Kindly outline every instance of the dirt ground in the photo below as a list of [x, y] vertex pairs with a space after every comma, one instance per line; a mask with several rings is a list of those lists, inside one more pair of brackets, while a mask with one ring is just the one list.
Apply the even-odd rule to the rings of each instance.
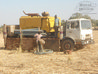
[[94, 36], [95, 44], [91, 45], [85, 46], [86, 47], [82, 49], [77, 51], [72, 52], [72, 55], [67, 55], [62, 52], [55, 52], [51, 54], [43, 55], [36, 55], [31, 52], [29, 53], [16, 53], [16, 50], [6, 50], [2, 47], [4, 47], [3, 41], [2, 34], [0, 34], [0, 74], [98, 74], [98, 31], [95, 31], [93, 32]]

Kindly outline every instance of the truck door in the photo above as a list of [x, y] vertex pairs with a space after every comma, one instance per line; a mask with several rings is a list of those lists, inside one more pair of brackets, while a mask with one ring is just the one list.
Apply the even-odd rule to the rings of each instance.
[[80, 28], [79, 21], [68, 21], [66, 25], [66, 37], [72, 38], [72, 39], [76, 40], [80, 38]]

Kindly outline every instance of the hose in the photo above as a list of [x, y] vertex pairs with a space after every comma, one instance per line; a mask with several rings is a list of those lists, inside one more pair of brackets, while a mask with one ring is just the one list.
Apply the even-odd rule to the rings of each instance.
[[53, 50], [48, 49], [44, 49], [44, 51], [40, 51], [40, 52], [35, 51], [34, 54], [40, 55], [44, 54], [48, 54], [53, 53]]

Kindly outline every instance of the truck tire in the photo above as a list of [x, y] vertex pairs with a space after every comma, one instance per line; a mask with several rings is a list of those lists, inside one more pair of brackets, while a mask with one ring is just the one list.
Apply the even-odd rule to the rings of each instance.
[[64, 51], [69, 50], [73, 50], [74, 48], [74, 42], [72, 40], [68, 39], [67, 39], [63, 41], [61, 45], [61, 49]]

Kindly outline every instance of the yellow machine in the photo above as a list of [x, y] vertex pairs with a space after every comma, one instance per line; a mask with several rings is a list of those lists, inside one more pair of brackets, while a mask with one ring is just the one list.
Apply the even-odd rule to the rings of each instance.
[[[60, 37], [60, 32], [59, 30], [58, 35], [56, 38], [55, 33], [56, 33], [54, 28], [55, 24], [55, 17], [53, 17], [49, 16], [49, 14], [45, 12], [41, 14], [43, 15], [41, 16], [37, 13], [28, 13], [28, 14], [24, 12], [26, 15], [29, 15], [27, 16], [21, 16], [19, 20], [20, 24], [19, 22], [19, 25], [13, 25], [15, 26], [11, 25], [7, 25], [7, 28], [5, 24], [5, 27], [4, 36], [6, 33], [5, 44], [6, 48], [9, 49], [15, 49], [16, 47], [14, 45], [18, 44], [16, 45], [19, 46], [19, 41], [17, 41], [21, 39], [18, 37], [22, 35], [23, 36], [22, 39], [24, 41], [26, 42], [23, 42], [23, 49], [26, 50], [33, 50], [36, 45], [36, 39], [34, 37], [35, 34], [39, 32], [42, 32], [43, 36], [43, 38], [45, 41], [45, 48], [50, 49], [59, 50], [60, 40], [61, 35]], [[58, 16], [59, 22], [59, 26], [61, 26], [61, 20]], [[33, 28], [40, 28], [40, 30], [36, 29]], [[9, 45], [13, 44], [13, 46], [11, 46]], [[29, 48], [28, 46], [29, 44]], [[12, 42], [14, 43], [11, 43]]]
[[[40, 28], [42, 30], [46, 31], [47, 33], [54, 32], [55, 32], [54, 27], [55, 18], [54, 17], [46, 16], [22, 16], [20, 19], [20, 25], [21, 29], [27, 29], [36, 28]], [[59, 26], [61, 26], [61, 20], [58, 16], [59, 20]]]

